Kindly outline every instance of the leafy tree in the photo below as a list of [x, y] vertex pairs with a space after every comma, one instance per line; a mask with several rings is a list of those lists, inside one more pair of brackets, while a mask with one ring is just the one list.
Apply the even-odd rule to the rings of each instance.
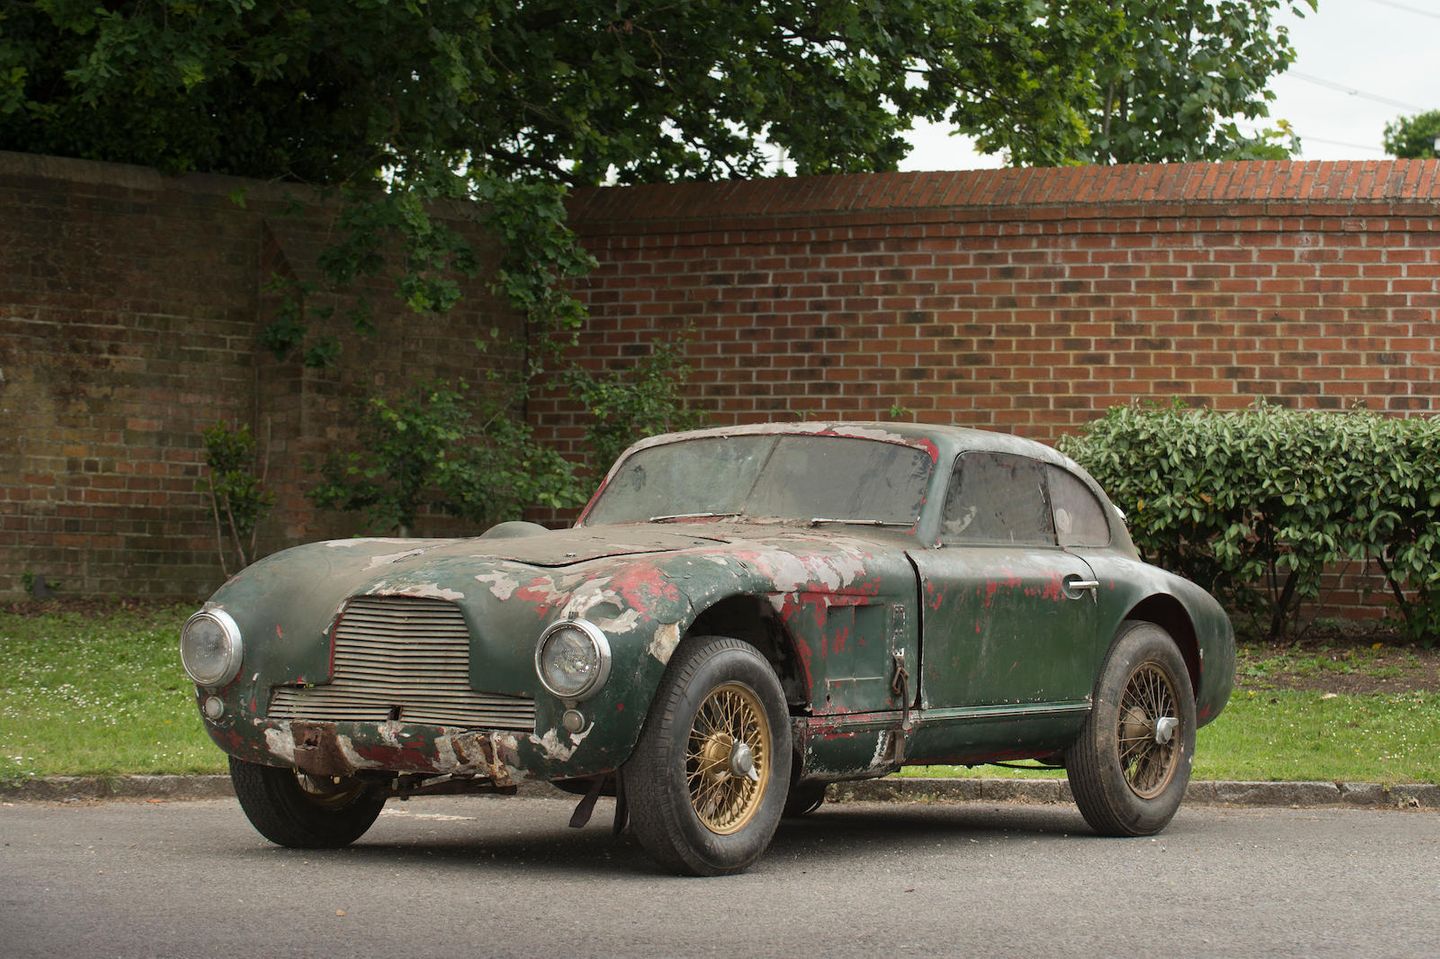
[[1399, 158], [1429, 158], [1440, 156], [1440, 151], [1436, 145], [1440, 137], [1440, 110], [1434, 110], [1411, 116], [1402, 116], [1385, 125], [1383, 144], [1386, 153]]
[[[1086, 115], [1090, 142], [1067, 156], [1083, 161], [1117, 163], [1286, 158], [1299, 150], [1298, 138], [1284, 121], [1253, 136], [1242, 133], [1236, 121], [1264, 119], [1274, 95], [1267, 87], [1271, 78], [1285, 70], [1296, 58], [1286, 27], [1275, 20], [1286, 9], [1298, 15], [1316, 8], [1316, 0], [1116, 0], [1123, 23], [1103, 40], [1093, 75], [1094, 105]], [[1047, 158], [1019, 149], [1012, 156], [1022, 163]]]
[[559, 509], [583, 503], [571, 466], [559, 454], [535, 443], [526, 424], [487, 395], [472, 396], [466, 385], [424, 384], [396, 397], [371, 396], [361, 410], [361, 451], [331, 456], [322, 467], [322, 481], [306, 494], [317, 507], [363, 512], [372, 530], [410, 535], [422, 510], [431, 509], [458, 516], [482, 527], [520, 514], [526, 507], [537, 505]]
[[[438, 201], [466, 199], [505, 250], [492, 281], [527, 318], [538, 348], [527, 352], [518, 380], [487, 386], [484, 402], [505, 415], [476, 417], [485, 438], [502, 446], [526, 434], [513, 416], [541, 373], [564, 359], [584, 312], [565, 286], [592, 265], [565, 224], [564, 191], [575, 185], [765, 175], [778, 148], [801, 174], [894, 170], [906, 149], [903, 135], [916, 117], [947, 121], [1018, 162], [1047, 163], [1086, 158], [1093, 127], [1102, 131], [1095, 159], [1189, 158], [1182, 141], [1231, 147], [1239, 134], [1210, 132], [1232, 116], [1260, 116], [1264, 81], [1292, 57], [1284, 31], [1269, 35], [1271, 15], [1285, 0], [893, 0], [696, 0], [662, 4], [628, 0], [222, 0], [12, 0], [0, 9], [0, 149], [146, 164], [172, 172], [207, 171], [329, 187], [344, 199], [337, 240], [321, 264], [334, 287], [383, 269], [390, 241], [405, 244], [396, 296], [418, 313], [448, 310], [478, 263], [462, 237], [430, 214]], [[274, 351], [317, 365], [336, 363], [342, 348], [310, 331], [304, 299], [314, 291], [299, 286], [262, 340]], [[607, 422], [659, 423], [669, 416], [632, 413], [662, 400], [640, 371], [630, 400], [613, 396], [629, 380], [597, 380], [577, 392], [623, 414]], [[359, 331], [373, 326], [373, 312], [354, 316]], [[570, 381], [590, 375], [571, 365]]]
[[608, 468], [635, 438], [696, 427], [702, 422], [699, 412], [688, 407], [680, 388], [691, 371], [677, 344], [658, 344], [649, 354], [638, 361], [626, 377], [614, 373], [595, 377], [575, 370], [568, 378], [570, 387], [590, 411], [592, 418], [587, 437], [595, 455], [595, 465], [602, 470]]
[[1072, 0], [919, 0], [885, 4], [834, 0], [704, 0], [670, 5], [617, 0], [312, 0], [276, 5], [255, 0], [114, 2], [45, 0], [8, 5], [0, 54], [0, 141], [8, 148], [315, 183], [444, 183], [464, 168], [470, 180], [520, 175], [569, 184], [761, 175], [771, 161], [764, 142], [783, 148], [801, 173], [889, 169], [901, 158], [911, 118], [947, 114], [972, 131], [1028, 128], [1046, 140], [1073, 142], [1094, 36], [1114, 25], [1107, 4]]
[[257, 454], [255, 438], [248, 426], [231, 427], [220, 421], [202, 432], [207, 468], [206, 480], [216, 533], [217, 552], [224, 574], [231, 575], [226, 546], [233, 551], [237, 571], [256, 560], [256, 536], [259, 522], [274, 504], [274, 494], [264, 488], [266, 465]]

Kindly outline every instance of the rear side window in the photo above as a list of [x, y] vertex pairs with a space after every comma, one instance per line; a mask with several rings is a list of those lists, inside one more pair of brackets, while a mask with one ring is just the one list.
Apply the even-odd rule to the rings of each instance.
[[985, 452], [968, 452], [959, 457], [947, 494], [942, 524], [942, 537], [946, 542], [987, 544], [1056, 545], [1056, 538], [1044, 489], [1043, 465], [1022, 455]]
[[1082, 481], [1066, 470], [1053, 466], [1048, 466], [1051, 503], [1053, 507], [1055, 527], [1060, 546], [1108, 546], [1111, 540], [1111, 532], [1102, 504]]

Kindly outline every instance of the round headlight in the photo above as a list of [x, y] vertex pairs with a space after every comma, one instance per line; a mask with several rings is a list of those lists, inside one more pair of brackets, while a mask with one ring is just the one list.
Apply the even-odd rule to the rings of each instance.
[[611, 661], [609, 645], [604, 633], [584, 619], [556, 622], [544, 631], [536, 648], [536, 669], [541, 682], [548, 691], [561, 699], [578, 700], [590, 695], [600, 687], [608, 676]]
[[242, 658], [242, 642], [238, 626], [228, 613], [218, 608], [198, 612], [191, 616], [182, 628], [180, 642], [180, 652], [183, 666], [194, 682], [200, 686], [217, 687], [226, 684], [238, 673]]

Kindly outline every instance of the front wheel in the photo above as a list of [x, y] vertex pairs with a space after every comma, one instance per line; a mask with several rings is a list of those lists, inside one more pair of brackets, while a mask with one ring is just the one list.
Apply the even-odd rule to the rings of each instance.
[[289, 769], [254, 764], [231, 757], [229, 761], [232, 784], [243, 811], [257, 831], [275, 844], [296, 848], [339, 848], [350, 844], [362, 836], [376, 820], [385, 802], [385, 795], [376, 793], [368, 784], [346, 779], [337, 784], [332, 779], [312, 777]]
[[661, 866], [696, 876], [738, 873], [754, 863], [766, 850], [780, 819], [790, 775], [791, 751], [789, 718], [783, 691], [769, 663], [752, 645], [726, 637], [701, 637], [681, 645], [667, 667], [634, 752], [622, 771], [633, 831], [643, 847]]
[[1141, 836], [1155, 834], [1165, 827], [1177, 811], [1189, 780], [1195, 745], [1196, 723], [1193, 692], [1185, 662], [1168, 632], [1149, 622], [1123, 622], [1104, 666], [1096, 691], [1092, 708], [1080, 736], [1066, 753], [1066, 766], [1071, 790], [1082, 815], [1095, 831], [1106, 836]]

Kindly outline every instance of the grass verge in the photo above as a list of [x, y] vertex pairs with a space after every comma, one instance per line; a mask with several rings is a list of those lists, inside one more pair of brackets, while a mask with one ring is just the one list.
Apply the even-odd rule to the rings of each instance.
[[[1240, 689], [1220, 717], [1198, 732], [1193, 777], [1202, 780], [1327, 781], [1397, 783], [1440, 783], [1440, 692], [1344, 694], [1291, 690], [1250, 690]], [[1034, 771], [995, 767], [918, 766], [905, 769], [904, 776], [1064, 776], [1063, 771]]]
[[[178, 663], [177, 636], [190, 607], [147, 607], [92, 614], [61, 612], [26, 615], [0, 611], [0, 780], [52, 775], [116, 775], [140, 773], [212, 773], [224, 770], [223, 754], [203, 734], [191, 688]], [[1242, 665], [1239, 690], [1222, 716], [1199, 733], [1194, 774], [1199, 779], [1303, 780], [1398, 783], [1440, 783], [1440, 692], [1429, 689], [1358, 693], [1272, 687], [1281, 666], [1267, 663], [1261, 668]], [[905, 775], [1062, 775], [984, 767], [919, 766], [906, 769]], [[1335, 671], [1322, 663], [1314, 668], [1325, 675]]]
[[224, 769], [224, 757], [203, 731], [193, 697], [193, 688], [178, 663], [178, 631], [192, 607], [143, 607], [91, 615], [68, 611], [27, 617], [0, 611], [0, 779], [12, 780], [47, 775], [166, 773], [213, 773]]

